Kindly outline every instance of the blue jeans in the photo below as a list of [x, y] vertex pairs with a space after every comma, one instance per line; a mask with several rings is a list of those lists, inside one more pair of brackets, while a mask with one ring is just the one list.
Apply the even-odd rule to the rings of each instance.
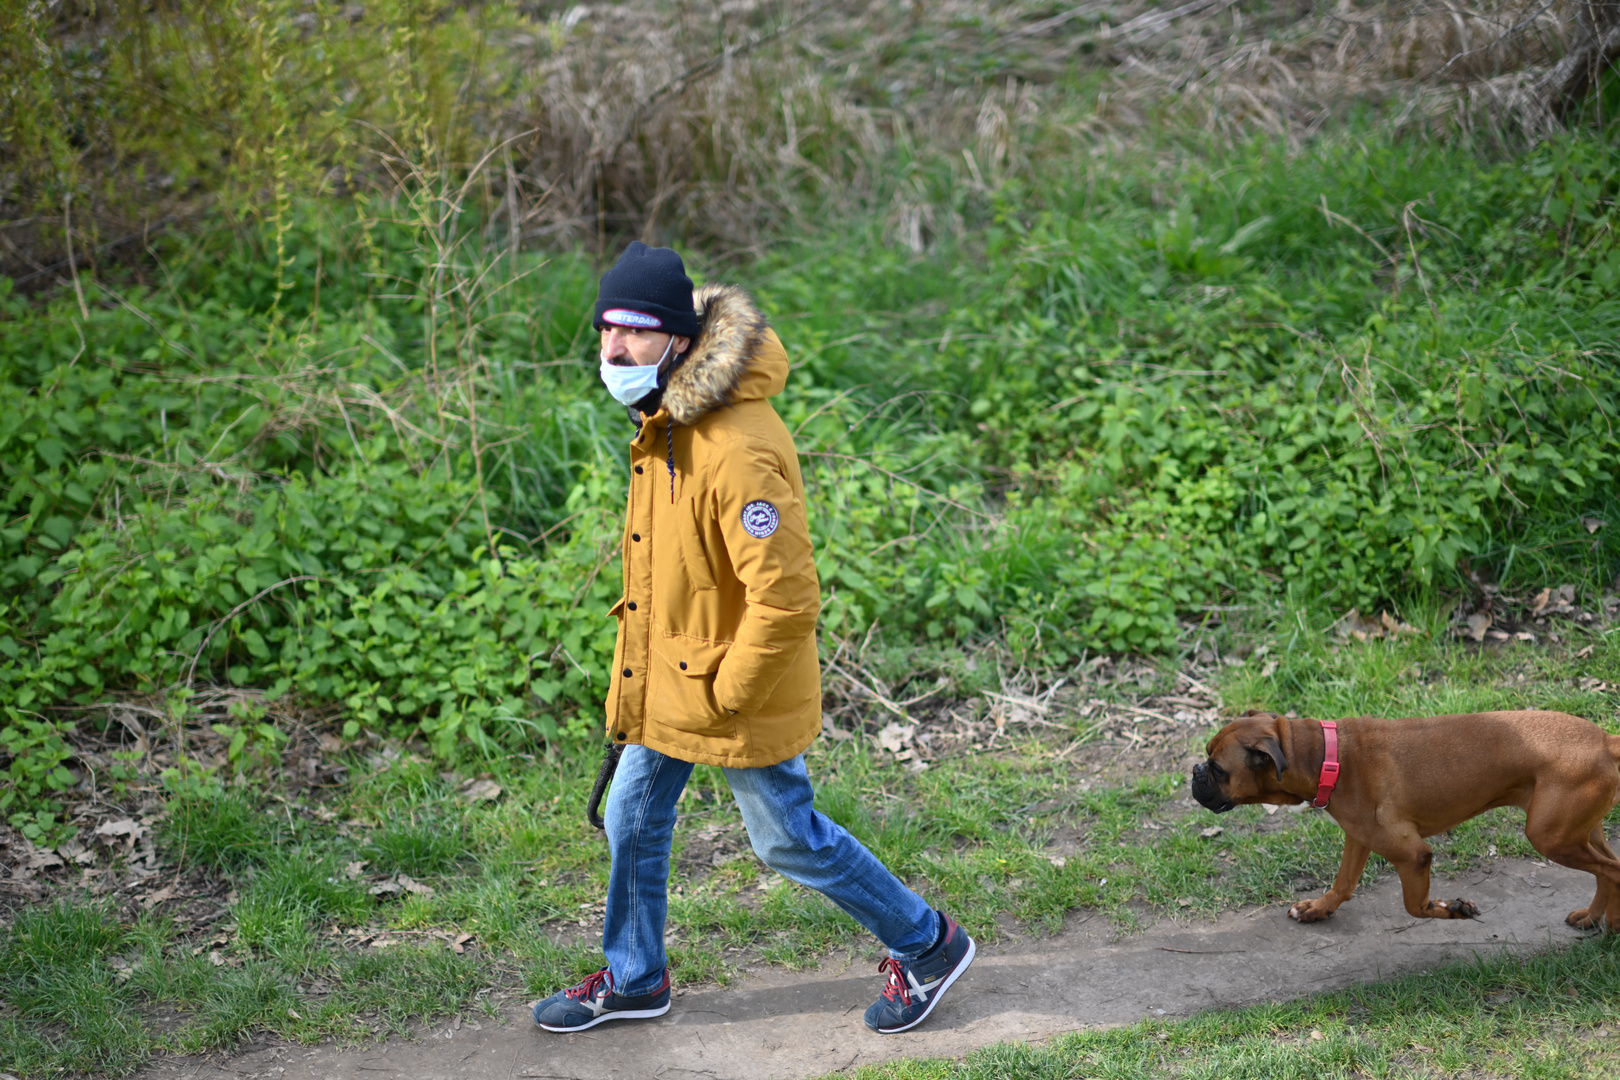
[[[849, 833], [812, 807], [812, 787], [801, 755], [766, 768], [723, 770], [738, 804], [754, 850], [765, 864], [791, 880], [823, 893], [905, 961], [919, 957], [933, 945], [938, 927], [936, 914]], [[602, 941], [615, 992], [633, 996], [652, 992], [660, 985], [666, 964], [664, 942], [670, 855], [678, 801], [694, 766], [641, 745], [626, 746], [606, 801], [605, 826], [612, 858]]]

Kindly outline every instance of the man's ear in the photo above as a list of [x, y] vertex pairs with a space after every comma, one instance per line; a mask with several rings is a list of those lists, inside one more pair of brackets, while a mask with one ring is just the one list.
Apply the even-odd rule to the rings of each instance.
[[1250, 748], [1254, 752], [1261, 753], [1270, 758], [1275, 767], [1277, 778], [1280, 780], [1284, 771], [1288, 768], [1288, 763], [1280, 744], [1274, 736], [1267, 736], [1256, 745]]

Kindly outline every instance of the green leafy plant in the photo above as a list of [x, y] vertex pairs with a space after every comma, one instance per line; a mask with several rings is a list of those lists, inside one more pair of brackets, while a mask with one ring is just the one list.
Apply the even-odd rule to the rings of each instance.
[[[1293, 149], [1252, 141], [1177, 170], [1125, 158], [1076, 185], [1052, 178], [965, 203], [961, 249], [920, 257], [873, 225], [784, 242], [746, 270], [796, 365], [778, 405], [801, 447], [829, 648], [874, 637], [926, 647], [1004, 635], [1029, 663], [1057, 666], [1086, 651], [1167, 651], [1201, 608], [1279, 601], [1364, 610], [1462, 584], [1460, 561], [1503, 579], [1563, 574], [1604, 586], [1620, 532], [1581, 523], [1611, 520], [1620, 461], [1617, 304], [1591, 290], [1612, 242], [1614, 151], [1600, 140], [1571, 134], [1508, 166], [1440, 145], [1413, 152], [1373, 129]], [[235, 684], [334, 708], [342, 734], [414, 737], [442, 762], [497, 755], [596, 732], [612, 654], [627, 421], [603, 397], [589, 366], [589, 261], [490, 250], [427, 146], [395, 203], [292, 202], [254, 247], [206, 237], [171, 246], [167, 283], [82, 310], [75, 295], [40, 304], [0, 297], [0, 375], [18, 406], [0, 417], [0, 693], [6, 697], [7, 811], [42, 834], [70, 764], [44, 709], [129, 692], [163, 695], [174, 714], [198, 681]], [[227, 722], [227, 759], [245, 772], [278, 738], [245, 716]], [[271, 239], [309, 271], [283, 276]]]
[[8, 823], [36, 844], [52, 847], [72, 835], [74, 830], [58, 819], [63, 805], [53, 796], [72, 787], [76, 780], [64, 764], [72, 755], [63, 736], [66, 732], [61, 726], [20, 714], [9, 707], [5, 710], [6, 724], [0, 728], [0, 752], [9, 758], [6, 784], [0, 788], [0, 813], [6, 813]]
[[1184, 198], [1164, 221], [1156, 224], [1150, 246], [1159, 252], [1170, 271], [1196, 278], [1228, 278], [1249, 266], [1252, 260], [1238, 253], [1262, 235], [1273, 219], [1268, 215], [1263, 215], [1238, 227], [1225, 240], [1217, 240], [1201, 233], [1199, 219], [1190, 198]]

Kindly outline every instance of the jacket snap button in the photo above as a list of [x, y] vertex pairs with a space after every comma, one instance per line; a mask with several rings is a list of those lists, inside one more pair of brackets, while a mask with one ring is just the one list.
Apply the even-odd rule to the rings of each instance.
[[640, 537], [639, 533], [632, 533], [632, 540], [635, 542], [639, 542], [641, 538]]
[[632, 601], [627, 603], [627, 609], [633, 611], [637, 610], [637, 603]]
[[643, 467], [637, 464], [634, 468], [634, 472], [637, 474], [643, 474]]
[[683, 661], [679, 663], [679, 668], [684, 671], [688, 666], [686, 662]]
[[632, 677], [632, 670], [628, 668], [625, 668], [622, 673], [625, 678], [629, 678]]
[[618, 732], [616, 735], [617, 739], [622, 740], [626, 739], [626, 733], [622, 732]]

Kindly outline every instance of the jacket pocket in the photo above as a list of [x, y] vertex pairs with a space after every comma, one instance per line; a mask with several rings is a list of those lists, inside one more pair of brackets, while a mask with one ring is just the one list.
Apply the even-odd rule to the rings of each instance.
[[711, 590], [716, 588], [712, 568], [702, 542], [704, 519], [698, 499], [684, 500], [684, 514], [678, 524], [683, 557], [689, 580], [694, 588], [700, 590]]
[[713, 691], [715, 675], [729, 648], [729, 643], [707, 642], [693, 638], [655, 634], [651, 643], [654, 659], [649, 675], [647, 719], [650, 724], [666, 724], [681, 731], [720, 738], [733, 738], [736, 728], [735, 717], [718, 704]]

